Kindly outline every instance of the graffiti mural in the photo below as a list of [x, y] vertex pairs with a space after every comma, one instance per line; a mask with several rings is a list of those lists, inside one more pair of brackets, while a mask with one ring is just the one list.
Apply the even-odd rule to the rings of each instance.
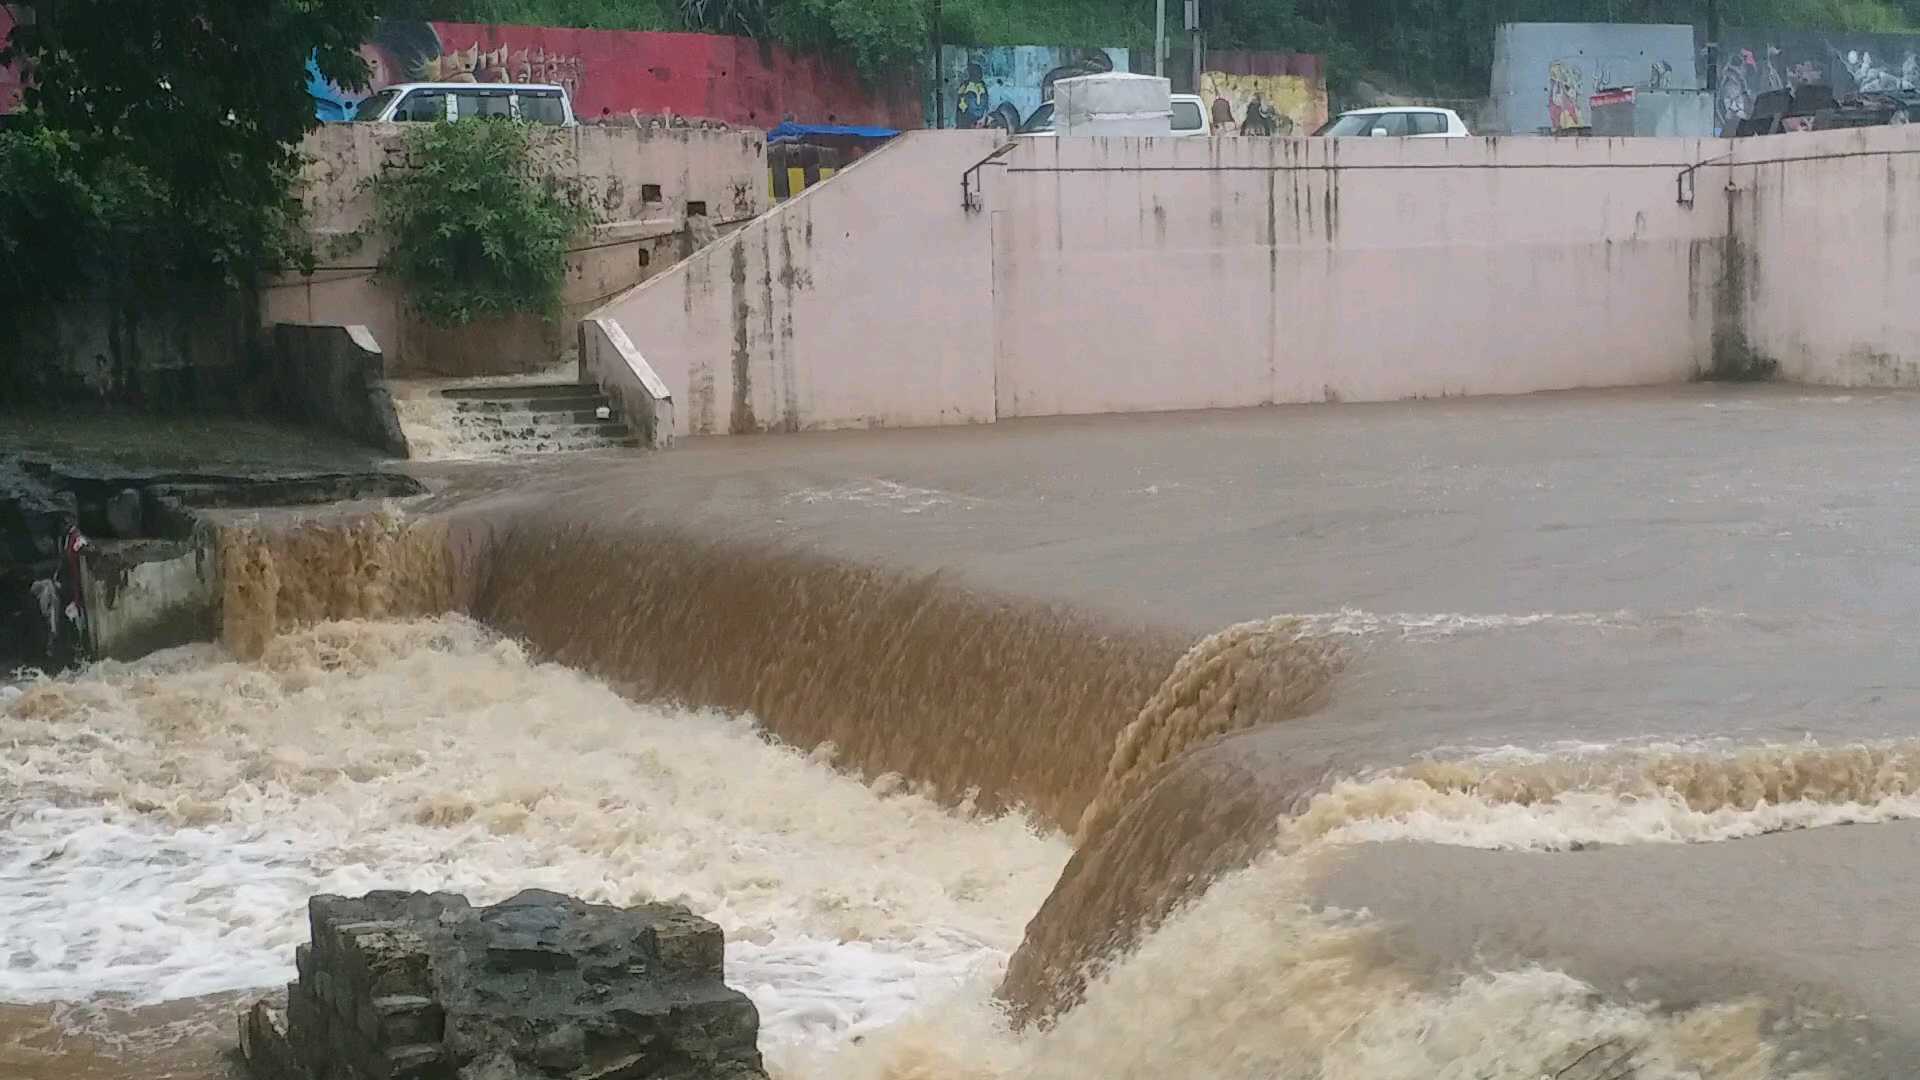
[[[905, 84], [876, 87], [864, 83], [850, 65], [742, 38], [701, 34], [613, 31], [383, 19], [360, 52], [370, 65], [372, 89], [409, 81], [555, 83], [567, 87], [577, 115], [585, 122], [665, 115], [769, 129], [783, 121], [911, 127], [922, 113], [913, 88]], [[349, 109], [365, 95], [347, 93], [309, 71], [309, 90], [320, 116]]]
[[1592, 125], [1590, 99], [1602, 90], [1695, 91], [1702, 89], [1692, 26], [1678, 24], [1660, 25], [1544, 23], [1516, 23], [1502, 26], [1495, 39], [1490, 133], [1529, 134], [1584, 130]]
[[1715, 119], [1725, 133], [1749, 115], [1759, 94], [1811, 85], [1827, 85], [1836, 97], [1897, 90], [1920, 90], [1920, 35], [1884, 34], [1831, 34], [1815, 31], [1760, 31], [1732, 30], [1726, 36], [1715, 81]]
[[1064, 48], [1043, 46], [941, 47], [938, 96], [929, 92], [926, 104], [926, 126], [949, 128], [996, 128], [1015, 132], [1052, 99], [1054, 83], [1061, 79], [1092, 74], [1129, 71], [1128, 51], [1121, 48]]
[[1215, 135], [1282, 136], [1311, 133], [1324, 122], [1329, 111], [1325, 83], [1307, 75], [1254, 75], [1204, 70], [1200, 82], [1200, 96], [1209, 109], [1211, 127]]

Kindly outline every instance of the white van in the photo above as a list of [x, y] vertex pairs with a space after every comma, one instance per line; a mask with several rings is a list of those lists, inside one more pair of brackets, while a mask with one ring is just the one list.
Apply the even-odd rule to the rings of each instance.
[[536, 123], [570, 126], [576, 123], [566, 88], [553, 84], [479, 83], [405, 83], [385, 87], [359, 103], [353, 115], [354, 121], [401, 122], [456, 120], [474, 117], [505, 116]]

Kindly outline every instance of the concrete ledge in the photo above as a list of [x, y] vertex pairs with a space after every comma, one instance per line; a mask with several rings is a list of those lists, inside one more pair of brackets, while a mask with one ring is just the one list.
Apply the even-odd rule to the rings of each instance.
[[278, 323], [273, 329], [272, 370], [274, 393], [282, 408], [294, 416], [403, 458], [410, 454], [390, 395], [384, 383], [385, 363], [381, 348], [365, 325]]
[[664, 449], [672, 446], [675, 435], [674, 401], [664, 382], [647, 362], [618, 322], [609, 316], [582, 319], [579, 329], [579, 381], [596, 385], [600, 390], [619, 401], [624, 421], [652, 449]]
[[210, 533], [185, 541], [155, 540], [101, 542], [87, 546], [81, 557], [81, 585], [89, 645], [95, 658], [129, 660], [162, 648], [214, 639], [220, 603], [220, 585]]

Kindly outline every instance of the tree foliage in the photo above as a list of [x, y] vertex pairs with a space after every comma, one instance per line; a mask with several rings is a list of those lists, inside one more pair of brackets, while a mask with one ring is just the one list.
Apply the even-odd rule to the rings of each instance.
[[457, 326], [484, 318], [523, 312], [549, 316], [557, 311], [565, 278], [568, 241], [589, 219], [576, 198], [534, 160], [535, 126], [507, 119], [474, 119], [417, 126], [407, 133], [409, 168], [388, 170], [375, 181], [377, 225], [388, 246], [378, 272], [404, 286], [410, 304], [431, 322]]
[[[0, 166], [24, 183], [57, 183], [67, 194], [30, 208], [14, 207], [0, 217], [0, 248], [28, 248], [47, 230], [80, 238], [91, 265], [78, 267], [96, 284], [120, 284], [102, 277], [213, 280], [242, 285], [283, 264], [297, 249], [291, 238], [299, 209], [291, 190], [299, 165], [297, 142], [317, 121], [305, 88], [309, 55], [326, 75], [348, 87], [365, 84], [365, 66], [356, 53], [381, 5], [377, 0], [25, 0], [0, 60], [23, 63], [28, 74], [25, 121], [0, 135]], [[32, 294], [46, 294], [61, 283], [44, 280]]]

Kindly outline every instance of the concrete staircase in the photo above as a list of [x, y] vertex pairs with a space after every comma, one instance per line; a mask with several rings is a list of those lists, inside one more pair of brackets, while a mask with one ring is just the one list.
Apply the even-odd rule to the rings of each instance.
[[452, 418], [464, 442], [489, 444], [500, 454], [558, 452], [639, 446], [639, 440], [622, 421], [618, 404], [592, 386], [575, 383], [520, 383], [511, 385], [456, 387], [439, 390], [439, 395], [453, 404]]

